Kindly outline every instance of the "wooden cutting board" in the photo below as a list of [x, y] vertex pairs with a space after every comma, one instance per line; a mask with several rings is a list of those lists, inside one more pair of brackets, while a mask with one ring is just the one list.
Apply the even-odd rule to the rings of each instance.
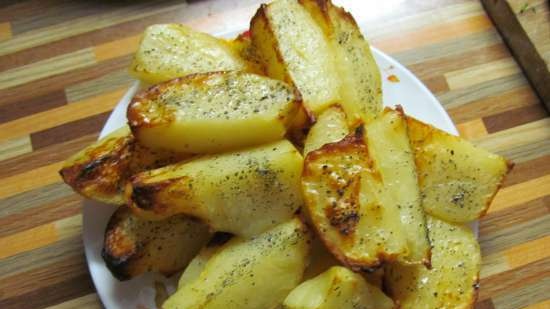
[[496, 26], [518, 62], [523, 69], [527, 77], [546, 106], [550, 111], [550, 2], [546, 0], [482, 0], [483, 5]]

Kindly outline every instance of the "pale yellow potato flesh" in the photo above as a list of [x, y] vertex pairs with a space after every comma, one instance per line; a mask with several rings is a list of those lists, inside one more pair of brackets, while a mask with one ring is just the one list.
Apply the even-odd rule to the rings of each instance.
[[187, 159], [192, 155], [160, 150], [152, 150], [137, 143], [130, 131], [129, 127], [125, 125], [83, 149], [66, 160], [59, 172], [65, 182], [78, 193], [88, 198], [104, 203], [116, 205], [122, 205], [126, 203], [124, 196], [124, 188], [130, 176], [141, 171], [156, 168]]
[[343, 264], [358, 270], [378, 267], [385, 261], [393, 260], [408, 254], [407, 238], [403, 230], [398, 209], [390, 201], [390, 195], [385, 192], [382, 180], [370, 157], [362, 132], [359, 131], [339, 142], [325, 145], [320, 149], [309, 153], [306, 157], [302, 179], [302, 187], [307, 215], [326, 246]]
[[154, 84], [191, 74], [218, 71], [245, 70], [247, 68], [246, 64], [231, 47], [229, 43], [205, 33], [198, 32], [186, 26], [179, 24], [159, 24], [150, 26], [145, 30], [139, 46], [130, 69], [130, 73], [137, 78], [149, 84]]
[[340, 7], [334, 6], [330, 0], [302, 0], [301, 4], [308, 10], [323, 30], [332, 50], [336, 65], [337, 74], [341, 82], [340, 93], [340, 102], [347, 116], [349, 125], [353, 127], [360, 122], [367, 123], [376, 118], [382, 111], [382, 85], [380, 71], [370, 49], [368, 42], [364, 37], [353, 16]]
[[407, 124], [404, 114], [400, 111], [386, 109], [378, 119], [366, 126], [365, 140], [368, 146], [369, 154], [379, 172], [384, 185], [383, 191], [388, 195], [388, 204], [383, 206], [397, 209], [402, 228], [407, 237], [408, 254], [400, 257], [401, 260], [413, 263], [422, 263], [429, 264], [430, 243], [428, 239], [424, 213], [418, 183], [415, 163], [407, 133]]
[[200, 275], [206, 266], [207, 263], [214, 254], [218, 252], [221, 246], [214, 246], [210, 247], [206, 247], [201, 250], [191, 261], [185, 269], [178, 281], [178, 289], [182, 288], [185, 285], [196, 280]]
[[118, 280], [127, 280], [149, 271], [161, 273], [168, 276], [184, 269], [193, 258], [209, 240], [212, 233], [206, 225], [194, 219], [181, 215], [174, 216], [162, 221], [152, 221], [144, 220], [134, 215], [128, 207], [120, 206], [110, 218], [105, 233], [105, 238], [102, 255], [107, 267]]
[[293, 88], [282, 82], [254, 74], [239, 72], [218, 72], [192, 75], [155, 86], [135, 96], [128, 108], [128, 119], [131, 129], [140, 143], [154, 149], [164, 149], [181, 152], [194, 153], [215, 153], [279, 140], [283, 138], [300, 105]]
[[323, 31], [308, 12], [295, 0], [279, 0], [266, 5], [262, 5], [251, 21], [250, 31], [252, 39], [252, 45], [255, 50], [259, 60], [268, 76], [285, 81], [295, 86], [301, 93], [304, 104], [309, 111], [315, 115], [319, 114], [331, 104], [340, 102], [340, 81], [337, 77], [333, 54], [329, 43], [325, 37]]
[[349, 130], [347, 124], [346, 115], [338, 105], [327, 108], [317, 119], [316, 122], [309, 131], [306, 138], [303, 153], [307, 154], [312, 151], [321, 148], [323, 145], [339, 141], [349, 134]]
[[300, 191], [300, 176], [302, 172], [303, 159], [300, 153], [289, 141], [281, 141], [238, 151], [214, 155], [206, 155], [191, 161], [135, 175], [127, 188], [126, 194], [131, 206], [139, 215], [146, 218], [161, 219], [180, 213], [199, 218], [211, 226], [214, 230], [228, 232], [243, 236], [253, 236], [291, 218], [295, 212], [303, 203]]
[[284, 309], [373, 309], [390, 309], [395, 308], [392, 300], [388, 297], [377, 287], [370, 284], [360, 275], [355, 273], [344, 267], [338, 266], [333, 266], [325, 272], [312, 279], [305, 281], [293, 290], [286, 298], [283, 305]]
[[418, 172], [418, 176], [425, 212], [451, 222], [464, 223], [478, 219], [486, 213], [505, 176], [511, 169], [513, 164], [502, 157], [475, 146], [464, 139], [449, 134], [430, 125], [421, 122], [408, 116], [408, 132], [414, 152]]
[[404, 265], [397, 263], [386, 266], [386, 284], [393, 299], [400, 303], [402, 309], [460, 309], [473, 308], [476, 299], [481, 263], [481, 257], [479, 245], [474, 235], [468, 227], [446, 222], [428, 215], [427, 219], [429, 234], [432, 244], [432, 268], [428, 269], [421, 265]]
[[309, 237], [305, 226], [299, 219], [294, 218], [250, 239], [238, 238], [231, 239], [207, 260], [199, 275], [187, 282], [183, 282], [178, 289], [163, 305], [162, 309], [193, 309], [197, 308], [208, 309], [254, 309], [259, 308], [272, 309], [280, 305], [291, 290], [299, 284], [308, 261], [309, 253]]

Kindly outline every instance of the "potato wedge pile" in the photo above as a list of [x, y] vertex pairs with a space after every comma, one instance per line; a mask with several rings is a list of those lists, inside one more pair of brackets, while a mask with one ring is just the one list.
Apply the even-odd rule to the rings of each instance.
[[148, 86], [134, 96], [127, 110], [128, 124], [67, 159], [60, 173], [65, 182], [82, 196], [117, 207], [106, 228], [102, 255], [109, 270], [120, 280], [128, 280], [147, 272], [157, 272], [169, 276], [182, 271], [176, 291], [161, 305], [162, 309], [266, 309], [473, 308], [481, 262], [479, 246], [472, 232], [463, 225], [484, 215], [512, 164], [500, 157], [409, 116], [400, 107], [383, 109], [380, 73], [369, 46], [351, 15], [328, 0], [278, 0], [261, 6], [250, 22], [250, 31], [229, 42], [178, 24], [153, 25], [146, 29], [129, 72]]

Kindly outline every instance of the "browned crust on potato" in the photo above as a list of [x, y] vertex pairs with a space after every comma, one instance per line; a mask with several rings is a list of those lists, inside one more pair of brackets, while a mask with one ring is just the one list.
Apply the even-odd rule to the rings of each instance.
[[[359, 28], [353, 16], [343, 8], [335, 5], [329, 0], [309, 0], [309, 2], [313, 2], [319, 9], [319, 11], [322, 15], [324, 19], [326, 19], [327, 23], [332, 23], [330, 15], [330, 10], [334, 10], [339, 16], [351, 23], [355, 25], [355, 27], [359, 29]], [[307, 0], [299, 0], [300, 4], [304, 5]]]
[[[250, 28], [249, 26], [252, 41], [254, 45], [255, 32], [256, 28], [253, 25], [259, 22], [263, 22], [264, 28], [267, 32], [271, 33], [271, 37], [275, 39], [273, 43], [272, 48], [279, 63], [285, 63], [277, 43], [276, 37], [270, 25], [269, 19], [267, 16], [268, 5], [264, 3], [260, 7], [252, 18], [250, 22]], [[285, 79], [284, 81], [294, 86], [293, 82], [288, 75], [285, 67]], [[267, 75], [267, 69], [263, 63], [262, 66], [264, 75]]]
[[[371, 169], [373, 163], [368, 157], [368, 149], [364, 139], [364, 130], [363, 126], [359, 126], [355, 131], [342, 140], [338, 142], [326, 144], [319, 149], [311, 152], [306, 157], [304, 163], [303, 177], [313, 176], [308, 168], [309, 164], [329, 154], [346, 153], [352, 151], [364, 154], [365, 160], [364, 164], [366, 169]], [[357, 272], [364, 271], [373, 271], [380, 267], [384, 262], [397, 261], [398, 254], [387, 254], [383, 252], [378, 252], [376, 256], [376, 263], [371, 260], [353, 258], [346, 256], [338, 246], [329, 241], [317, 224], [313, 224], [313, 227], [328, 250], [343, 264]], [[346, 240], [352, 241], [355, 221], [356, 217], [353, 216], [353, 211], [351, 211], [351, 220], [348, 220], [348, 216], [344, 215], [339, 217], [335, 225], [330, 222], [333, 227], [338, 229], [341, 236]], [[310, 211], [308, 206], [313, 203], [308, 200], [306, 192], [304, 192], [306, 203], [306, 208]], [[381, 180], [379, 173], [377, 178]], [[358, 186], [355, 190], [359, 190]]]
[[[343, 8], [338, 6], [336, 6], [331, 3], [329, 5], [333, 8], [336, 13], [345, 20], [354, 25], [354, 26], [357, 30], [358, 34], [362, 37], [363, 37], [363, 35], [355, 19], [352, 14], [347, 11]], [[325, 0], [319, 0], [321, 1], [325, 1], [329, 2], [331, 1]]]
[[133, 145], [133, 138], [129, 136], [111, 138], [99, 147], [91, 149], [85, 153], [85, 157], [91, 159], [86, 161], [63, 167], [59, 172], [64, 182], [70, 186], [77, 192], [88, 198], [103, 200], [107, 200], [116, 199], [116, 195], [121, 194], [125, 180], [128, 176], [128, 168], [130, 164]]
[[[104, 245], [102, 251], [102, 255], [107, 267], [118, 280], [124, 281], [148, 271], [157, 271], [166, 275], [170, 275], [182, 269], [187, 261], [178, 259], [185, 250], [197, 250], [201, 243], [206, 243], [210, 235], [207, 229], [192, 218], [181, 215], [175, 216], [160, 222], [145, 220], [135, 216], [127, 206], [121, 206], [112, 214], [105, 231]], [[195, 233], [196, 240], [191, 240], [182, 232]], [[160, 247], [163, 243], [172, 244], [176, 246]], [[160, 255], [156, 251], [165, 250], [166, 255]]]
[[[141, 178], [147, 175], [146, 171], [145, 173], [134, 175], [126, 187], [126, 195], [128, 202], [128, 204], [131, 208], [140, 210], [135, 213], [139, 215], [142, 211], [151, 212], [155, 214], [162, 215], [168, 213], [169, 207], [157, 199], [159, 194], [160, 193], [169, 189], [169, 187], [178, 182], [184, 181], [187, 177], [174, 178], [152, 183], [146, 183], [141, 182]], [[180, 192], [185, 189], [184, 186], [177, 191]]]
[[190, 158], [192, 155], [163, 151], [155, 151], [139, 144], [132, 135], [128, 134], [124, 136], [113, 137], [100, 141], [99, 145], [93, 146], [80, 157], [87, 159], [63, 167], [59, 172], [64, 181], [78, 193], [88, 198], [112, 204], [124, 204], [124, 193], [125, 185], [131, 175], [145, 170], [154, 169]]
[[349, 181], [346, 187], [351, 187], [352, 192], [349, 198], [345, 199], [344, 202], [348, 206], [338, 208], [328, 207], [324, 209], [325, 215], [329, 221], [331, 226], [335, 227], [339, 232], [340, 234], [345, 236], [352, 235], [355, 231], [360, 218], [359, 213], [359, 202], [358, 204], [360, 186], [359, 177], [357, 176]]
[[111, 217], [108, 223], [105, 233], [104, 245], [101, 254], [107, 267], [116, 278], [122, 281], [130, 279], [131, 275], [128, 268], [131, 259], [136, 252], [137, 248], [135, 241], [135, 239], [131, 239], [121, 228], [118, 228], [121, 221], [125, 219], [129, 214], [128, 208], [124, 207], [119, 207]]
[[[360, 148], [363, 153], [363, 151], [368, 154], [368, 150], [366, 145], [364, 142], [364, 126], [359, 126], [355, 131], [350, 134], [340, 141], [323, 145], [322, 147], [307, 154], [304, 160], [304, 166], [307, 166], [309, 163], [319, 159], [321, 157], [328, 153], [336, 153], [343, 152], [347, 151], [351, 149]], [[308, 176], [310, 175], [305, 167], [303, 176]]]

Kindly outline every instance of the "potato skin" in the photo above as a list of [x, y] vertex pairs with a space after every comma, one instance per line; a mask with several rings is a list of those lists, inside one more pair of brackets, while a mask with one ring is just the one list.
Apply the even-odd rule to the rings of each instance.
[[128, 176], [128, 169], [130, 165], [130, 157], [133, 139], [127, 127], [124, 127], [111, 134], [81, 151], [67, 160], [62, 168], [59, 172], [64, 181], [77, 192], [86, 197], [105, 203], [119, 205], [124, 203], [124, 199], [121, 193], [124, 185], [124, 181]]
[[135, 139], [126, 125], [89, 146], [67, 159], [59, 173], [65, 182], [81, 195], [100, 202], [116, 205], [121, 205], [126, 203], [123, 192], [127, 181], [131, 175], [146, 170], [160, 167], [189, 158], [192, 155], [164, 151], [152, 150], [139, 144]]
[[157, 271], [167, 276], [182, 270], [194, 256], [208, 241], [211, 234], [207, 226], [194, 219], [181, 215], [160, 221], [147, 221], [135, 216], [127, 206], [121, 206], [115, 212], [110, 219], [105, 232], [105, 237], [102, 255], [107, 267], [116, 278], [122, 281], [130, 279], [148, 271]]
[[302, 181], [302, 187], [307, 213], [327, 247], [343, 264], [356, 270], [378, 268], [383, 262], [399, 260], [409, 263], [429, 265], [430, 255], [430, 247], [417, 179], [416, 170], [407, 132], [406, 123], [402, 112], [388, 109], [379, 117], [364, 127], [359, 127], [355, 133], [336, 143], [326, 144], [318, 150], [311, 152], [306, 156]]

